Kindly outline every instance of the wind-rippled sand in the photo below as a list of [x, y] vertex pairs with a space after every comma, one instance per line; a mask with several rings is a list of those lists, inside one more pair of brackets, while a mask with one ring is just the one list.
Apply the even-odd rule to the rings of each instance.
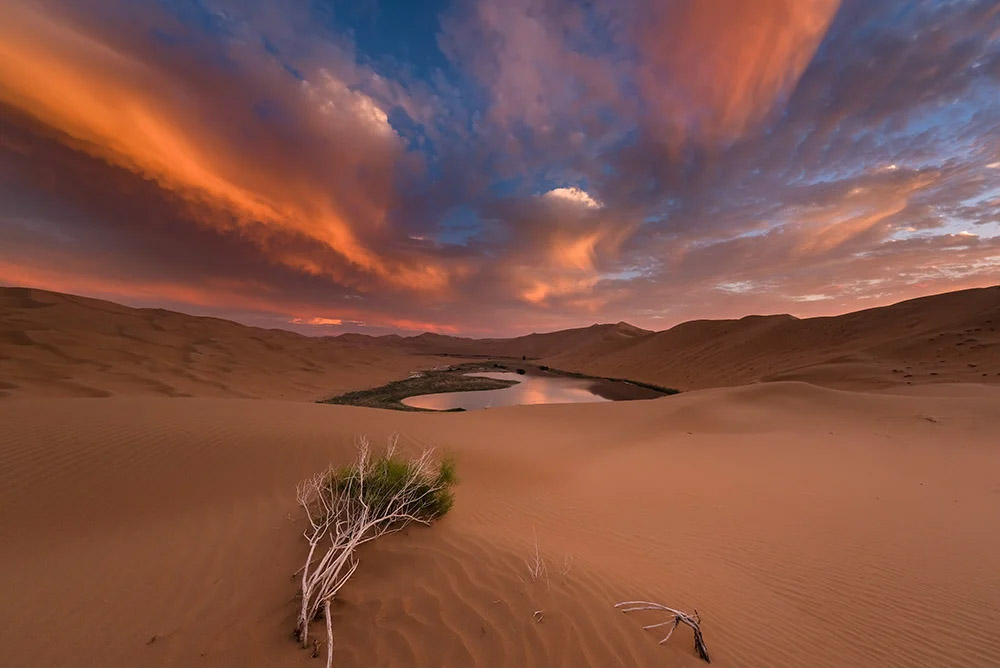
[[[461, 483], [453, 513], [431, 528], [417, 527], [368, 547], [335, 609], [337, 666], [698, 666], [688, 629], [680, 628], [665, 647], [640, 627], [657, 619], [623, 615], [611, 607], [618, 599], [647, 598], [701, 613], [714, 665], [735, 667], [1000, 666], [1000, 537], [1000, 411], [1000, 388], [969, 384], [906, 388], [896, 394], [837, 391], [795, 381], [693, 392], [651, 401], [518, 407], [449, 415], [415, 414], [272, 400], [143, 397], [12, 399], [0, 402], [0, 664], [14, 666], [318, 666], [292, 639], [296, 587], [292, 577], [305, 555], [293, 490], [298, 479], [350, 456], [357, 434], [379, 441], [395, 430], [409, 449], [430, 446], [456, 453]], [[536, 540], [549, 576], [533, 582], [526, 566]]]

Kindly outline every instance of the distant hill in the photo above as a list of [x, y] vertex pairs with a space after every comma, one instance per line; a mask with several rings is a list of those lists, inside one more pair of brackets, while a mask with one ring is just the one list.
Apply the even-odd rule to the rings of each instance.
[[1000, 382], [1000, 286], [941, 294], [832, 317], [801, 319], [788, 315], [750, 316], [736, 320], [702, 320], [683, 323], [665, 331], [636, 336], [622, 342], [601, 342], [570, 348], [547, 357], [547, 362], [556, 367], [664, 384], [684, 389], [746, 384], [754, 381], [801, 380], [834, 387], [882, 387], [933, 382]]
[[[602, 344], [614, 345], [654, 333], [620, 321], [616, 324], [597, 324], [586, 327], [543, 333], [534, 333], [519, 337], [504, 339], [493, 338], [477, 339], [426, 333], [411, 337], [397, 337], [391, 341], [384, 337], [372, 337], [372, 341], [383, 342], [408, 351], [429, 354], [459, 355], [463, 354], [537, 358], [552, 356], [566, 351]], [[357, 335], [346, 334], [336, 338], [353, 341]]]
[[218, 318], [193, 316], [160, 309], [138, 309], [100, 300], [28, 288], [0, 288], [0, 396], [66, 396], [99, 397], [115, 394], [184, 396], [262, 397], [301, 400], [317, 399], [382, 383], [405, 375], [415, 366], [439, 363], [432, 359], [415, 360], [411, 354], [383, 345], [360, 345], [361, 339], [337, 341], [326, 338], [310, 337], [283, 330], [250, 327]]
[[315, 399], [404, 377], [409, 371], [448, 362], [437, 355], [525, 357], [554, 368], [655, 383], [684, 390], [776, 380], [801, 380], [834, 387], [883, 387], [934, 382], [1000, 382], [1000, 288], [995, 287], [941, 294], [834, 317], [799, 319], [789, 315], [749, 316], [738, 320], [694, 320], [657, 333], [622, 322], [502, 339], [475, 339], [426, 333], [415, 336], [346, 334], [330, 337], [310, 337], [283, 330], [255, 328], [216, 318], [195, 316], [159, 309], [138, 309], [100, 300], [27, 288], [0, 288], [0, 396], [106, 396], [112, 394], [157, 394], [173, 396], [231, 396]]

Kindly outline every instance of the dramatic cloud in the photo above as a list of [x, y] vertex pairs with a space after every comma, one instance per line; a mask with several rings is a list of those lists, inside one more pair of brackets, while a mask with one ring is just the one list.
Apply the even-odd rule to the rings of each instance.
[[[138, 55], [120, 50], [67, 21], [52, 20], [42, 10], [13, 3], [0, 13], [0, 100], [64, 136], [64, 140], [96, 158], [133, 171], [202, 210], [194, 214], [198, 222], [251, 236], [266, 250], [274, 233], [300, 236], [336, 253], [346, 265], [403, 287], [436, 290], [448, 280], [447, 270], [431, 263], [387, 257], [372, 248], [363, 237], [382, 226], [393, 199], [393, 177], [398, 163], [404, 160], [402, 145], [379, 106], [364, 93], [351, 89], [326, 69], [317, 70], [315, 83], [296, 81], [262, 53], [247, 53], [237, 44], [228, 53], [231, 67], [254, 71], [262, 101], [279, 96], [285, 101], [274, 112], [287, 114], [300, 136], [283, 137], [281, 131], [264, 128], [267, 110], [248, 106], [245, 94], [238, 94], [235, 106], [221, 73], [168, 72]], [[273, 259], [303, 271], [343, 281], [351, 280], [344, 267], [302, 253], [274, 252]], [[210, 121], [223, 117], [228, 127]], [[249, 132], [241, 137], [235, 130], [243, 127]]]
[[811, 60], [839, 5], [839, 0], [760, 0], [740, 3], [729, 0], [694, 0], [674, 3], [648, 3], [649, 16], [641, 16], [635, 30], [639, 52], [638, 77], [644, 101], [651, 107], [652, 123], [662, 122], [677, 142], [686, 138], [731, 140], [740, 136], [752, 125], [761, 121], [794, 86]]
[[656, 329], [691, 317], [730, 317], [752, 312], [833, 313], [943, 290], [1000, 283], [1000, 7], [991, 1], [685, 0], [572, 3], [555, 0], [475, 0], [442, 7], [431, 29], [417, 13], [401, 22], [388, 4], [368, 13], [324, 4], [177, 0], [150, 3], [11, 0], [0, 9], [0, 281], [96, 295], [143, 305], [157, 305], [318, 332], [421, 330], [502, 334], [625, 319]]

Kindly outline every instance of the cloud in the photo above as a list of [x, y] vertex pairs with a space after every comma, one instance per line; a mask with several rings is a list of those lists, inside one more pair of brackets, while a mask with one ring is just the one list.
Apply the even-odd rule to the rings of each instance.
[[[198, 208], [197, 222], [253, 238], [266, 253], [274, 234], [302, 237], [336, 253], [344, 262], [336, 264], [298, 253], [274, 253], [274, 260], [301, 270], [347, 282], [364, 283], [365, 276], [412, 289], [441, 289], [449, 279], [448, 270], [429, 259], [414, 262], [384, 255], [366, 236], [384, 226], [386, 211], [392, 202], [394, 165], [405, 161], [400, 143], [379, 106], [363, 93], [351, 89], [326, 68], [316, 69], [316, 83], [295, 80], [265, 53], [235, 43], [228, 54], [236, 71], [256, 79], [233, 83], [229, 72], [206, 70], [188, 80], [186, 72], [171, 72], [143, 54], [117, 48], [84, 30], [67, 18], [41, 12], [25, 2], [6, 3], [0, 17], [0, 101], [57, 132], [63, 141], [92, 156], [135, 172]], [[281, 109], [297, 132], [288, 136], [259, 122], [259, 110], [231, 104], [234, 85], [261, 86], [256, 94], [283, 101]], [[264, 134], [248, 141], [238, 136], [240, 129]], [[206, 119], [225, 118], [227, 127], [206, 123]], [[242, 91], [236, 91], [236, 102], [246, 102]], [[337, 156], [325, 164], [323, 156]]]
[[547, 191], [544, 196], [556, 201], [563, 201], [589, 208], [600, 208], [601, 205], [595, 200], [585, 191], [577, 187], [560, 187]]
[[758, 0], [754, 2], [735, 2], [731, 0], [687, 0], [646, 4], [645, 11], [638, 11], [630, 31], [640, 55], [636, 79], [649, 110], [647, 123], [655, 127], [656, 133], [674, 144], [684, 141], [732, 141], [763, 119], [796, 86], [836, 14], [840, 0]]
[[738, 316], [750, 312], [833, 313], [947, 289], [1000, 282], [1000, 190], [991, 177], [1000, 157], [1000, 42], [995, 27], [1000, 8], [987, 0], [865, 2], [861, 0], [684, 0], [571, 3], [554, 0], [474, 0], [445, 10], [435, 40], [414, 31], [373, 43], [336, 11], [316, 13], [301, 6], [209, 0], [139, 5], [14, 0], [0, 9], [0, 280], [164, 306], [315, 333], [424, 329], [475, 334], [504, 334], [624, 319], [659, 328], [692, 317]]
[[653, 3], [636, 0], [594, 2], [589, 8], [545, 0], [481, 0], [445, 19], [443, 42], [448, 54], [468, 65], [490, 95], [489, 117], [506, 129], [524, 127], [531, 142], [550, 137], [572, 142], [578, 135], [603, 144], [621, 138], [628, 128], [611, 120], [614, 115], [630, 122], [640, 121], [660, 140], [675, 146], [690, 141], [699, 142], [733, 141], [754, 124], [760, 122], [797, 84], [835, 16], [841, 0], [757, 0], [751, 3], [732, 0], [677, 0]]
[[303, 318], [299, 317], [291, 319], [292, 324], [319, 326], [329, 326], [342, 325], [344, 320], [334, 318], [318, 317]]

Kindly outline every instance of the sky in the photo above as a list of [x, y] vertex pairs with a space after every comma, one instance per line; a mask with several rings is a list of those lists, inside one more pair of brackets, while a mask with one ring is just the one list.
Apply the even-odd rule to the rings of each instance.
[[933, 293], [1000, 283], [1000, 5], [994, 0], [468, 0], [294, 0], [6, 0], [0, 4], [0, 284], [37, 287], [317, 334], [433, 331], [474, 336], [503, 336], [624, 320], [656, 331], [690, 319], [787, 312], [802, 317], [843, 313]]

